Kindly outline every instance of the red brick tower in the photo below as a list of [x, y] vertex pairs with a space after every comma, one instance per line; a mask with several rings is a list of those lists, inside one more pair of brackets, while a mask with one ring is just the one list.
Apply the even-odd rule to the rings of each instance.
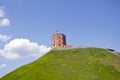
[[58, 33], [58, 30], [57, 33], [52, 35], [52, 42], [51, 47], [54, 48], [58, 47], [62, 47], [62, 48], [66, 46], [66, 36], [64, 34]]

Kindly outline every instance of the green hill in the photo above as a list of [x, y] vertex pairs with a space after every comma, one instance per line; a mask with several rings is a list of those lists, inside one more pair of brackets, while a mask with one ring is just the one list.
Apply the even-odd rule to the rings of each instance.
[[120, 80], [120, 55], [114, 54], [104, 49], [96, 48], [82, 48], [78, 49], [62, 50], [53, 50], [48, 53], [42, 57], [35, 61], [29, 64], [23, 66], [8, 74], [0, 79], [1, 80]]

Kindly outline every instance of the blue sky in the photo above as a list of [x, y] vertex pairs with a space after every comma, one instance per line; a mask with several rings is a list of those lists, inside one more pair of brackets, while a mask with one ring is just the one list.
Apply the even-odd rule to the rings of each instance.
[[[90, 46], [115, 49], [115, 50], [120, 52], [120, 44], [119, 46], [120, 38], [120, 0], [0, 0], [0, 51], [1, 55], [0, 56], [0, 76], [2, 76], [9, 72], [9, 71], [13, 70], [19, 66], [23, 65], [36, 59], [47, 50], [48, 51], [51, 44], [51, 35], [55, 33], [58, 28], [62, 34], [63, 32], [67, 37], [67, 43], [68, 45], [81, 46]], [[27, 56], [30, 54], [26, 54], [25, 53], [20, 51], [30, 52], [29, 50], [26, 46], [31, 48], [31, 44], [33, 45], [32, 50], [37, 49], [39, 55], [35, 56], [31, 52], [31, 56]], [[25, 46], [21, 46], [24, 42]], [[14, 54], [10, 53], [12, 52], [17, 52]], [[39, 47], [41, 50], [40, 52], [38, 49]], [[2, 12], [3, 10], [4, 14]], [[17, 51], [16, 49], [17, 46]], [[30, 57], [33, 56], [35, 57]]]

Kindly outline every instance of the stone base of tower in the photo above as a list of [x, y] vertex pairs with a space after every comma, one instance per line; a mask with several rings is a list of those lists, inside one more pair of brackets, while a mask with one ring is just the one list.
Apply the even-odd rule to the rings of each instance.
[[51, 49], [53, 50], [61, 50], [68, 49], [77, 48], [75, 46], [67, 45], [66, 45], [62, 47], [55, 47]]
[[96, 47], [84, 46], [77, 46], [67, 45], [63, 47], [56, 47], [51, 49], [54, 50], [65, 50], [69, 49], [82, 48], [94, 48]]

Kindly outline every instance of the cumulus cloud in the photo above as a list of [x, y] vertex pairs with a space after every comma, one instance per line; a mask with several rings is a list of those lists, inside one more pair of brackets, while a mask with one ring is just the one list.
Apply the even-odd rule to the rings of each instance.
[[3, 68], [6, 67], [6, 64], [1, 64], [0, 67], [1, 70]]
[[6, 42], [12, 37], [10, 36], [0, 34], [0, 42]]
[[8, 18], [7, 19], [5, 15], [4, 8], [2, 7], [0, 7], [0, 27], [9, 26], [10, 24], [10, 20]]
[[1, 50], [0, 51], [1, 56], [2, 56], [8, 59], [16, 59], [28, 57], [41, 56], [48, 52], [48, 50], [49, 52], [51, 48], [48, 47], [43, 45], [38, 45], [37, 43], [29, 41], [28, 39], [15, 39], [9, 42], [9, 43], [5, 45], [3, 49]]
[[5, 8], [0, 7], [0, 17], [6, 17], [4, 16], [5, 14], [6, 13], [2, 10]]
[[9, 26], [10, 24], [10, 22], [8, 18], [4, 18], [0, 19], [0, 27], [5, 26]]

